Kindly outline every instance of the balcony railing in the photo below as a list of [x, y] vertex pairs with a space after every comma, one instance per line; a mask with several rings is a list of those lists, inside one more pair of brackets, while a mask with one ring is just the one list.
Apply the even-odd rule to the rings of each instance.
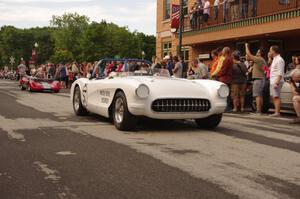
[[[186, 15], [184, 21], [184, 32], [192, 32], [196, 31], [201, 32], [207, 32], [223, 30], [246, 26], [259, 24], [274, 21], [292, 18], [296, 17], [300, 17], [300, 0], [249, 0], [249, 5], [242, 5], [242, 0], [240, 0], [239, 5], [233, 6], [230, 2], [226, 5], [222, 4], [217, 7], [217, 8], [213, 6], [213, 1], [211, 1], [210, 14], [209, 19], [207, 23], [204, 22], [204, 17], [190, 14]], [[256, 5], [252, 3], [250, 2], [257, 2]], [[218, 13], [215, 11], [218, 7]]]

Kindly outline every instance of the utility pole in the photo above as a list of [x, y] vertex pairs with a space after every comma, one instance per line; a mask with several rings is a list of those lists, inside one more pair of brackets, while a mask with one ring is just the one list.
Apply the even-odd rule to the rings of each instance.
[[184, 0], [180, 0], [180, 15], [179, 30], [179, 45], [177, 53], [178, 56], [181, 56], [182, 54], [182, 39], [184, 20], [183, 5], [184, 1], [183, 3]]

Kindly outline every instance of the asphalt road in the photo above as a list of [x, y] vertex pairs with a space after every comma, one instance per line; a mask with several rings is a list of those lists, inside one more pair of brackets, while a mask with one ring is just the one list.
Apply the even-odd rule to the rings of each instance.
[[0, 80], [0, 199], [23, 199], [46, 198], [52, 199], [77, 198], [88, 199], [97, 198], [160, 199], [177, 198], [181, 199], [242, 198], [285, 198], [300, 198], [300, 126], [287, 125], [290, 118], [286, 117], [276, 119], [272, 119], [266, 116], [226, 114], [220, 126], [215, 131], [200, 130], [190, 121], [165, 122], [143, 121], [139, 124], [138, 131], [126, 134], [119, 132], [107, 119], [94, 115], [83, 117], [78, 117], [74, 115], [67, 92], [55, 94], [45, 93], [29, 93], [19, 89], [16, 82], [12, 81]]

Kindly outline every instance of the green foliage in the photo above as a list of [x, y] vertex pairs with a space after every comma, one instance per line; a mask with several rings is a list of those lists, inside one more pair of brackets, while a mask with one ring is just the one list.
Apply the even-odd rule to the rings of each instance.
[[39, 45], [37, 49], [37, 61], [39, 64], [50, 60], [54, 62], [83, 61], [95, 61], [105, 57], [124, 57], [141, 58], [144, 50], [146, 59], [150, 60], [151, 56], [155, 55], [155, 37], [136, 32], [130, 32], [127, 27], [120, 27], [115, 24], [104, 21], [100, 22], [90, 22], [88, 17], [80, 15], [76, 13], [71, 13], [60, 16], [53, 16], [49, 27], [25, 29], [20, 29], [10, 26], [3, 26], [0, 30], [0, 66], [9, 65], [9, 58], [12, 56], [16, 58], [16, 66], [22, 56], [27, 63], [31, 56], [31, 51], [36, 41]]
[[67, 50], [59, 50], [55, 51], [55, 54], [51, 56], [50, 61], [55, 63], [59, 63], [60, 62], [65, 63], [73, 61], [73, 56], [72, 52], [71, 52]]
[[51, 26], [57, 29], [53, 32], [53, 36], [55, 43], [55, 50], [59, 50], [66, 49], [71, 52], [75, 55], [79, 55], [81, 51], [80, 44], [80, 38], [81, 38], [84, 31], [88, 28], [89, 24], [89, 19], [85, 16], [81, 16], [76, 13], [72, 14], [72, 13], [68, 14], [64, 14], [63, 16], [53, 16], [51, 21], [50, 22]]
[[37, 57], [37, 62], [40, 63], [44, 62], [53, 54], [54, 44], [51, 38], [51, 28], [40, 28], [22, 29], [18, 29], [14, 27], [10, 26], [5, 26], [0, 29], [0, 62], [1, 66], [5, 65], [9, 65], [9, 59], [12, 55], [15, 58], [16, 62], [14, 65], [15, 66], [19, 64], [21, 58], [28, 62], [30, 60], [32, 51], [35, 42], [38, 42], [39, 47], [37, 49], [38, 56]]

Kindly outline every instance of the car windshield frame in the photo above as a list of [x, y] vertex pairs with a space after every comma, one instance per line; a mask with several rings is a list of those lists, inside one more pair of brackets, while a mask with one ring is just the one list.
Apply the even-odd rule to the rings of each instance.
[[166, 77], [170, 78], [171, 76], [168, 70], [166, 69], [160, 69], [154, 68], [156, 69], [141, 70], [137, 70], [133, 72], [112, 72], [105, 78], [109, 78], [120, 77], [137, 76], [158, 77]]
[[[109, 58], [105, 59], [101, 59], [98, 63], [93, 72], [93, 77], [97, 76], [97, 79], [102, 79], [118, 77], [133, 76], [157, 76], [170, 77], [170, 74], [168, 70], [164, 69], [160, 69], [154, 68], [156, 69], [151, 69], [152, 64], [150, 61], [143, 59], [131, 59], [133, 58], [127, 59], [112, 59]], [[107, 68], [109, 63], [122, 63], [123, 65], [122, 70], [117, 72], [115, 71], [109, 71], [108, 75], [107, 73]], [[134, 69], [132, 70], [131, 66], [134, 65], [134, 64], [138, 66], [138, 69]], [[144, 69], [142, 65], [146, 66]], [[96, 68], [99, 69], [96, 72]]]

